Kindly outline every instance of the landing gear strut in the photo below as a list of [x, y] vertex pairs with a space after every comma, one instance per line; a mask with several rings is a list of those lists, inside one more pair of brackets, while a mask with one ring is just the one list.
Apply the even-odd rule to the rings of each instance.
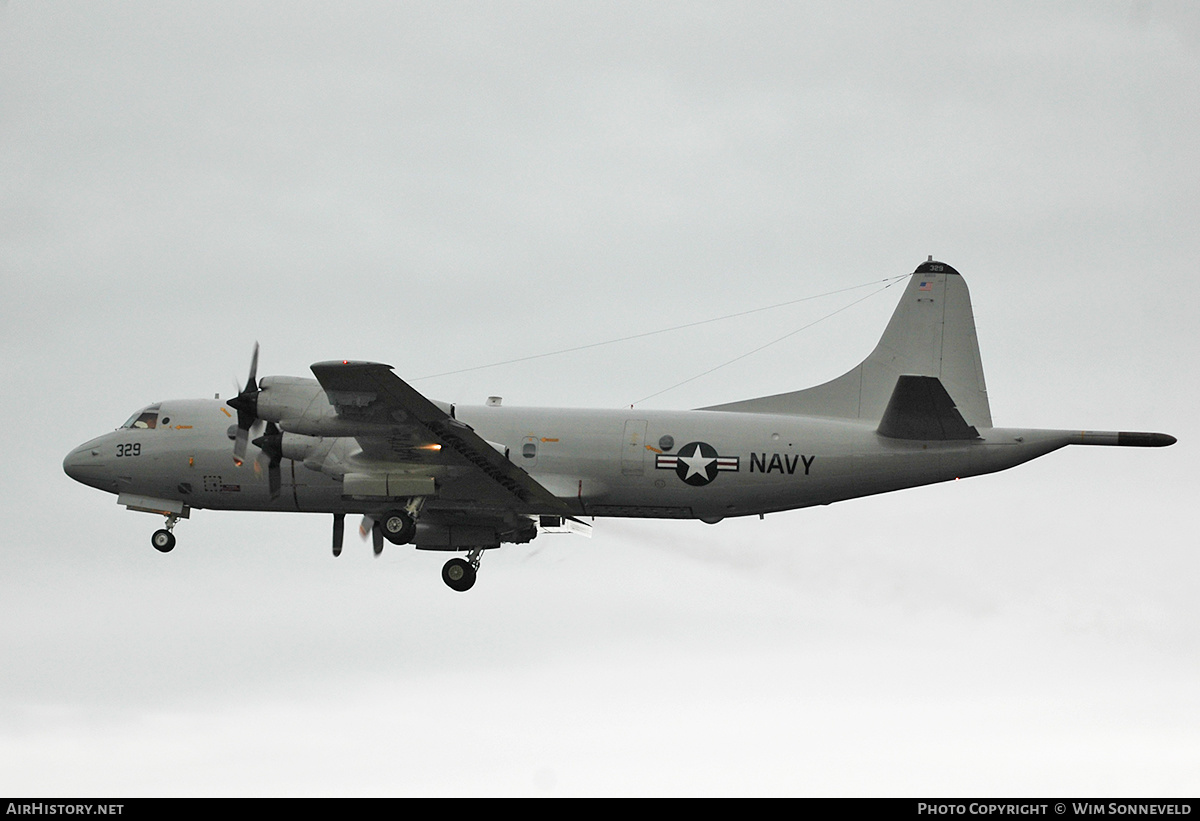
[[157, 550], [163, 553], [169, 552], [176, 546], [176, 539], [171, 531], [180, 517], [175, 514], [169, 514], [166, 518], [166, 524], [165, 528], [155, 531], [151, 538], [152, 546]]
[[474, 548], [468, 554], [467, 559], [457, 558], [450, 559], [444, 566], [442, 572], [442, 580], [452, 589], [459, 592], [464, 592], [470, 589], [475, 583], [483, 548]]

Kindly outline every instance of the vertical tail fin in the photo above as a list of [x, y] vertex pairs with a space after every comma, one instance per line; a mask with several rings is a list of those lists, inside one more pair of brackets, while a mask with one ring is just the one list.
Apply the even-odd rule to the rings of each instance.
[[916, 268], [876, 348], [863, 362], [839, 378], [812, 388], [705, 408], [709, 410], [815, 416], [879, 421], [883, 416], [898, 380], [903, 375], [938, 377], [967, 424], [988, 429], [992, 424], [968, 287], [959, 273], [951, 266], [931, 260]]

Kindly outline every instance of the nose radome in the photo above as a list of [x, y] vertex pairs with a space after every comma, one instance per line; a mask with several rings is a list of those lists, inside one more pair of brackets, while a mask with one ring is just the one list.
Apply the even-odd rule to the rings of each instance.
[[69, 477], [77, 481], [81, 481], [81, 474], [80, 469], [86, 458], [90, 455], [87, 449], [81, 448], [77, 448], [69, 453], [63, 460], [63, 470]]
[[65, 458], [63, 462], [63, 470], [70, 478], [83, 483], [88, 483], [89, 478], [94, 479], [96, 469], [101, 468], [104, 463], [99, 446], [89, 442], [71, 451]]

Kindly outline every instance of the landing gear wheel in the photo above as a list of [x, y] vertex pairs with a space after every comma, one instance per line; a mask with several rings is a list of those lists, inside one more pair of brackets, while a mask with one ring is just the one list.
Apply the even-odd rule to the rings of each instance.
[[411, 542], [416, 532], [416, 523], [413, 517], [405, 511], [394, 510], [387, 513], [381, 521], [384, 535], [392, 544], [406, 544]]
[[455, 558], [448, 561], [444, 566], [442, 572], [443, 581], [452, 589], [462, 593], [468, 590], [474, 585], [477, 575], [475, 568], [466, 560], [459, 558]]
[[158, 529], [152, 536], [151, 541], [154, 548], [163, 553], [169, 552], [175, 547], [176, 539], [170, 531], [165, 529]]

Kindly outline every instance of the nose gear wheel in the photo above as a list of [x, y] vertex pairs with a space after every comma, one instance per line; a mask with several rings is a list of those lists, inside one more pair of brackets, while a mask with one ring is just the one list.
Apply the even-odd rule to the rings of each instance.
[[171, 551], [176, 545], [176, 539], [173, 534], [172, 531], [179, 518], [177, 514], [168, 514], [166, 517], [165, 527], [156, 531], [152, 534], [151, 541], [153, 547], [160, 552], [167, 553]]
[[159, 529], [152, 534], [151, 542], [155, 549], [163, 553], [169, 552], [175, 547], [176, 541], [175, 537], [169, 530], [163, 529]]

